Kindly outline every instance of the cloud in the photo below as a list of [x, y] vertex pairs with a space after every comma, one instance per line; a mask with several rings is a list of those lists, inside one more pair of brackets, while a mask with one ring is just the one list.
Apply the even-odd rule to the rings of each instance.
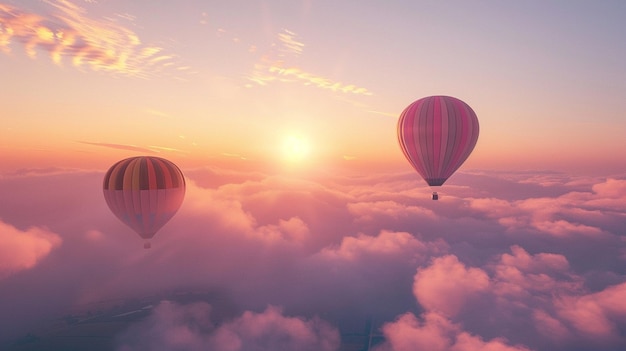
[[[493, 258], [493, 262], [481, 268], [464, 266], [455, 255], [447, 255], [435, 258], [429, 266], [418, 268], [414, 277], [413, 294], [425, 311], [421, 321], [412, 313], [408, 312], [398, 317], [396, 321], [384, 324], [382, 328], [386, 341], [380, 346], [380, 350], [426, 349], [431, 350], [480, 350], [484, 349], [509, 350], [534, 348], [567, 349], [576, 344], [601, 345], [609, 348], [624, 342], [619, 336], [618, 327], [626, 318], [626, 310], [618, 298], [623, 292], [626, 283], [610, 286], [600, 292], [588, 294], [583, 284], [583, 279], [572, 272], [568, 260], [562, 255], [542, 252], [532, 255], [519, 246], [512, 246], [509, 253], [505, 253]], [[463, 331], [453, 320], [463, 322], [471, 331]], [[484, 334], [491, 336], [492, 340], [485, 342]], [[533, 325], [534, 329], [522, 329], [526, 325]], [[510, 346], [517, 343], [525, 346]]]
[[152, 149], [153, 148], [142, 147], [134, 145], [119, 144], [109, 143], [91, 142], [81, 141], [77, 142], [84, 144], [104, 147], [123, 150], [134, 151], [145, 153], [153, 154], [159, 152]]
[[319, 254], [324, 258], [332, 260], [342, 260], [353, 261], [360, 260], [364, 257], [369, 257], [377, 255], [385, 255], [393, 257], [403, 256], [409, 260], [413, 257], [420, 254], [424, 254], [428, 251], [433, 249], [420, 241], [411, 234], [404, 232], [397, 233], [395, 232], [383, 231], [377, 236], [371, 236], [360, 234], [355, 237], [345, 237], [339, 247], [335, 248], [328, 247], [323, 249]]
[[118, 337], [119, 346], [117, 351], [147, 350], [211, 350], [234, 351], [290, 351], [294, 350], [333, 351], [339, 349], [340, 337], [338, 331], [326, 322], [316, 317], [310, 318], [285, 316], [279, 307], [269, 306], [261, 313], [247, 311], [235, 319], [216, 324], [210, 318], [211, 306], [205, 303], [182, 305], [163, 300], [153, 311], [152, 315], [145, 320], [133, 326], [126, 332]]
[[28, 57], [36, 58], [39, 50], [46, 51], [53, 62], [60, 65], [66, 57], [72, 65], [78, 68], [87, 68], [91, 70], [144, 78], [148, 78], [163, 71], [169, 66], [176, 65], [176, 57], [167, 53], [160, 47], [142, 44], [139, 35], [112, 19], [94, 19], [89, 17], [86, 9], [66, 0], [48, 0], [43, 3], [47, 6], [45, 14], [33, 12], [8, 5], [0, 5], [0, 50], [10, 53], [13, 40], [23, 44]]
[[[185, 172], [186, 177], [192, 179], [199, 187], [207, 189], [216, 189], [223, 185], [232, 184], [241, 184], [247, 181], [260, 181], [267, 177], [267, 175], [256, 171], [253, 172], [232, 170], [214, 166], [208, 166], [202, 168], [186, 169]], [[239, 155], [231, 155], [229, 156], [239, 158]]]
[[262, 86], [266, 85], [272, 82], [299, 83], [308, 86], [312, 86], [321, 89], [339, 93], [370, 96], [372, 92], [366, 88], [358, 86], [354, 84], [347, 84], [309, 71], [298, 66], [292, 62], [294, 57], [300, 56], [303, 52], [304, 44], [296, 39], [297, 34], [286, 29], [282, 32], [278, 33], [278, 52], [271, 52], [263, 56], [254, 66], [253, 73], [247, 78], [252, 82]]
[[211, 306], [205, 303], [197, 303], [181, 306], [168, 301], [163, 301], [154, 308], [151, 315], [145, 320], [130, 327], [128, 331], [117, 337], [121, 345], [117, 350], [122, 351], [140, 350], [144, 349], [157, 351], [162, 350], [201, 350], [206, 341], [203, 334], [213, 329], [213, 325], [210, 319]]
[[498, 198], [471, 198], [469, 204], [470, 208], [476, 210], [489, 218], [495, 219], [501, 225], [511, 232], [523, 229], [533, 228], [539, 232], [561, 238], [576, 236], [607, 236], [607, 229], [601, 225], [610, 222], [612, 218], [618, 219], [624, 216], [619, 204], [626, 200], [626, 194], [624, 190], [626, 181], [609, 178], [593, 185], [585, 191], [579, 191], [576, 183], [574, 191], [567, 192], [555, 197], [532, 197], [514, 201]]
[[561, 296], [555, 298], [555, 305], [557, 310], [557, 314], [573, 326], [576, 330], [589, 337], [600, 341], [619, 340], [621, 335], [620, 329], [626, 322], [626, 302], [623, 297], [626, 292], [626, 283], [608, 287], [602, 291], [594, 293], [576, 296]]
[[14, 172], [0, 173], [0, 179], [5, 178], [18, 178], [38, 176], [45, 177], [53, 176], [58, 175], [63, 175], [79, 173], [84, 172], [84, 170], [78, 169], [55, 167], [48, 167], [44, 168], [26, 168], [16, 169]]
[[145, 154], [155, 154], [163, 152], [173, 152], [181, 154], [184, 154], [188, 152], [178, 149], [169, 147], [152, 145], [145, 146], [141, 146], [124, 144], [106, 143], [97, 142], [79, 141], [75, 141], [79, 143], [88, 145], [104, 147], [114, 149], [124, 150], [138, 152]]
[[280, 219], [277, 224], [271, 224], [259, 227], [250, 233], [250, 235], [261, 240], [262, 241], [272, 245], [279, 243], [301, 245], [308, 239], [310, 232], [307, 226], [300, 218], [294, 217], [287, 220]]
[[1, 221], [0, 222], [0, 261], [0, 279], [5, 278], [10, 275], [20, 271], [32, 268], [48, 255], [50, 252], [61, 244], [62, 240], [59, 235], [43, 228], [33, 227], [23, 231]]
[[593, 208], [601, 209], [605, 211], [614, 211], [621, 212], [623, 209], [623, 204], [626, 199], [626, 180], [622, 179], [618, 179], [608, 178], [606, 181], [599, 183], [593, 185], [592, 189], [595, 195], [594, 197], [588, 198], [588, 205]]
[[372, 202], [360, 201], [362, 202], [348, 204], [349, 211], [355, 215], [358, 221], [375, 221], [383, 216], [390, 217], [394, 219], [411, 216], [423, 216], [433, 218], [435, 218], [435, 214], [432, 210], [418, 206], [406, 206], [394, 201], [378, 201]]
[[337, 330], [319, 318], [305, 319], [298, 317], [287, 317], [282, 314], [282, 310], [276, 307], [270, 306], [263, 313], [246, 312], [239, 318], [220, 327], [216, 332], [216, 338], [217, 349], [244, 350], [268, 350], [284, 351], [295, 350], [329, 351], [338, 349], [340, 338]]
[[[463, 321], [472, 320], [480, 316], [482, 322], [472, 324], [473, 330], [490, 335], [499, 335], [513, 340], [542, 348], [571, 348], [575, 343], [610, 349], [625, 342], [619, 331], [626, 319], [626, 305], [620, 298], [626, 290], [626, 283], [611, 285], [597, 292], [589, 292], [582, 277], [572, 272], [568, 260], [562, 255], [542, 252], [532, 255], [519, 246], [511, 246], [511, 253], [503, 253], [494, 262], [482, 268], [466, 268], [455, 256], [449, 255], [434, 259], [430, 266], [418, 269], [414, 283], [414, 295], [427, 312]], [[511, 330], [512, 326], [519, 325], [520, 328], [530, 323], [535, 327], [531, 330], [525, 329], [523, 336], [521, 330]]]
[[532, 256], [522, 248], [518, 246], [513, 246], [511, 249], [512, 254], [504, 253], [501, 257], [502, 264], [506, 266], [511, 266], [527, 272], [542, 272], [546, 270], [563, 271], [567, 271], [569, 268], [569, 263], [566, 258], [562, 255], [547, 253], [539, 253]]
[[413, 287], [413, 291], [418, 301], [426, 310], [436, 312], [448, 316], [453, 316], [457, 314], [463, 306], [476, 295], [487, 290], [490, 286], [489, 276], [479, 268], [467, 268], [453, 255], [448, 255], [434, 259], [432, 263], [429, 267], [418, 270], [415, 276], [415, 281]]
[[421, 320], [411, 313], [407, 313], [399, 317], [396, 321], [385, 324], [382, 329], [386, 341], [373, 350], [378, 351], [529, 351], [527, 347], [518, 345], [514, 346], [507, 345], [507, 340], [499, 337], [485, 342], [480, 336], [473, 335], [462, 330], [460, 326], [453, 323], [445, 317], [434, 312], [424, 313]]
[[281, 49], [284, 49], [286, 53], [297, 55], [301, 54], [303, 52], [304, 44], [296, 40], [296, 34], [293, 32], [285, 29], [283, 32], [278, 34], [278, 38], [282, 45]]
[[535, 309], [532, 313], [532, 321], [534, 322], [535, 328], [542, 337], [549, 339], [554, 342], [558, 343], [563, 340], [567, 340], [572, 338], [570, 330], [559, 319], [555, 318], [545, 311], [540, 309]]
[[[545, 326], [558, 333], [551, 336], [560, 335], [564, 337], [569, 337], [566, 325], [559, 320], [554, 312], [554, 296], [583, 294], [584, 290], [582, 278], [572, 273], [568, 260], [562, 255], [547, 253], [539, 253], [532, 255], [519, 246], [511, 246], [511, 253], [502, 253], [495, 265], [485, 268], [492, 272], [490, 298], [494, 301], [486, 304], [495, 304], [497, 312], [500, 318], [513, 319], [515, 315], [539, 321], [539, 325]], [[547, 330], [535, 329], [543, 335]]]
[[284, 82], [294, 81], [303, 83], [304, 85], [308, 85], [334, 92], [346, 93], [364, 95], [373, 95], [370, 91], [365, 88], [350, 84], [334, 81], [331, 79], [313, 74], [296, 67], [284, 67], [282, 62], [273, 62], [267, 69], [266, 73], [271, 74], [262, 78], [255, 77], [254, 81], [258, 82], [262, 82], [270, 80], [276, 80]]
[[602, 197], [613, 199], [617, 198], [618, 199], [626, 197], [626, 180], [621, 180], [610, 178], [608, 178], [605, 182], [594, 184], [592, 188], [596, 194]]
[[[449, 185], [443, 201], [431, 202], [428, 190], [409, 173], [351, 175], [339, 173], [273, 174], [239, 169], [202, 168], [184, 169], [188, 182], [186, 198], [178, 214], [155, 236], [151, 250], [143, 250], [140, 237], [111, 214], [102, 198], [101, 181], [105, 170], [28, 170], [0, 178], [0, 194], [11, 201], [0, 201], [1, 218], [17, 228], [37, 228], [58, 234], [64, 241], [45, 256], [45, 263], [0, 280], [0, 310], [17, 317], [0, 319], [0, 349], [7, 338], [36, 331], [37, 321], [53, 320], [78, 306], [104, 300], [120, 301], [169, 292], [220, 291], [234, 310], [226, 317], [214, 302], [203, 307], [186, 300], [157, 312], [139, 329], [146, 337], [151, 329], [165, 345], [232, 345], [261, 345], [275, 335], [287, 333], [293, 342], [324, 348], [320, 341], [334, 338], [313, 326], [316, 314], [341, 335], [342, 348], [364, 348], [370, 335], [364, 330], [383, 330], [382, 336], [375, 333], [371, 340], [384, 350], [405, 349], [413, 343], [446, 350], [476, 349], [603, 350], [623, 349], [626, 341], [620, 333], [626, 324], [622, 302], [624, 253], [623, 228], [624, 210], [610, 199], [622, 199], [621, 181], [561, 177], [561, 183], [520, 184], [518, 178], [504, 174], [459, 174], [455, 181], [473, 186]], [[587, 235], [573, 232], [558, 236], [540, 231], [534, 223], [560, 220], [600, 229], [601, 234]], [[122, 346], [140, 348], [139, 342], [127, 335]], [[520, 226], [503, 226], [500, 218], [519, 220]], [[300, 325], [296, 330], [319, 330], [308, 334], [292, 331], [288, 325]]]
[[493, 268], [493, 276], [492, 293], [515, 306], [529, 303], [534, 296], [539, 301], [534, 301], [532, 305], [540, 305], [545, 306], [545, 296], [552, 293], [561, 293], [578, 291], [582, 288], [581, 279], [571, 275], [569, 263], [565, 257], [557, 254], [543, 253], [532, 255], [519, 246], [512, 246], [511, 250], [512, 254], [504, 253], [500, 256], [500, 260]]

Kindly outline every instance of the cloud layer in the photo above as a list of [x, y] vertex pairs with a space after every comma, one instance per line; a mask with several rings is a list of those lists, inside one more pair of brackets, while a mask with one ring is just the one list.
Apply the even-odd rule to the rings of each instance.
[[17, 173], [0, 178], [0, 191], [13, 201], [0, 204], [3, 227], [14, 248], [16, 237], [29, 239], [11, 262], [12, 271], [0, 281], [0, 304], [3, 310], [12, 310], [14, 305], [30, 306], [11, 321], [0, 320], [1, 339], [9, 339], [33, 329], [33, 321], [60, 315], [81, 305], [114, 298], [138, 297], [171, 291], [220, 291], [234, 308], [228, 316], [214, 312], [214, 301], [164, 302], [153, 309], [151, 315], [118, 336], [120, 349], [131, 350], [144, 347], [130, 335], [152, 335], [162, 345], [192, 349], [209, 345], [235, 350], [297, 349], [338, 350], [369, 345], [381, 350], [612, 350], [625, 346], [626, 305], [620, 301], [625, 289], [623, 222], [626, 180], [620, 178], [594, 179], [551, 175], [558, 183], [541, 176], [532, 181], [514, 174], [460, 173], [444, 190], [438, 203], [430, 200], [428, 189], [411, 174], [373, 174], [366, 176], [315, 174], [302, 177], [205, 168], [186, 171], [188, 183], [186, 200], [176, 216], [156, 236], [151, 250], [142, 250], [141, 239], [108, 211], [100, 190], [103, 173], [66, 170], [46, 170]]

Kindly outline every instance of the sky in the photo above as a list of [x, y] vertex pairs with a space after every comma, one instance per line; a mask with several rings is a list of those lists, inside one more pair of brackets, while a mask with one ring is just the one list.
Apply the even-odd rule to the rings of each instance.
[[[434, 350], [613, 350], [626, 347], [626, 207], [626, 80], [625, 3], [621, 1], [236, 1], [0, 0], [0, 312], [0, 346], [86, 305], [116, 298], [131, 298], [172, 291], [219, 291], [234, 309], [226, 318], [213, 301], [163, 301], [151, 309], [150, 315], [114, 337], [112, 350], [345, 350], [349, 334], [371, 322], [378, 339], [373, 351]], [[470, 104], [480, 120], [480, 136], [472, 155], [442, 188], [440, 201], [430, 201], [430, 189], [409, 164], [397, 144], [396, 124], [401, 111], [413, 101], [429, 95], [452, 95]], [[102, 176], [117, 160], [138, 155], [161, 156], [179, 165], [187, 180], [186, 198], [176, 216], [156, 234], [151, 250], [143, 250], [141, 239], [108, 210], [102, 194]]]

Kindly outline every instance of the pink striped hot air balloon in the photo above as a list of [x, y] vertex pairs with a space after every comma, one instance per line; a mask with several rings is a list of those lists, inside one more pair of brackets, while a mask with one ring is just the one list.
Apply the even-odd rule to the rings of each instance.
[[171, 162], [160, 157], [140, 156], [124, 159], [114, 164], [107, 172], [104, 178], [103, 185], [104, 197], [111, 211], [123, 222], [145, 239], [144, 248], [150, 248], [150, 238], [175, 215], [182, 203], [185, 192], [185, 179], [179, 168]]
[[[457, 98], [446, 96], [429, 96], [418, 100], [409, 105], [400, 116], [397, 127], [399, 144], [405, 156], [414, 168], [434, 190], [443, 185], [446, 181], [463, 163], [468, 157], [476, 145], [479, 133], [479, 123], [476, 115], [470, 106]], [[438, 193], [433, 191], [433, 200], [438, 200]]]

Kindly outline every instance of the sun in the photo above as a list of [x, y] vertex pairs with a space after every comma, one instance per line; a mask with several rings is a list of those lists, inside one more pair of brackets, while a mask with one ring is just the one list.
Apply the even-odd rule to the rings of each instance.
[[283, 142], [282, 149], [284, 159], [290, 162], [300, 162], [308, 158], [309, 154], [310, 156], [311, 149], [309, 141], [305, 137], [298, 135], [290, 135], [285, 138]]

